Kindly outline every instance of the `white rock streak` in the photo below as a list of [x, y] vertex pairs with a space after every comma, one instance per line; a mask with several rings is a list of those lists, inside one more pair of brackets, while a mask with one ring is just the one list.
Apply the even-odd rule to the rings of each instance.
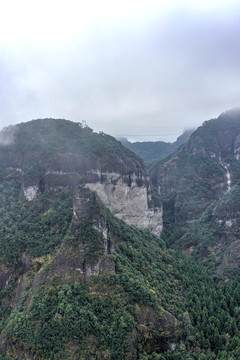
[[228, 192], [231, 188], [231, 175], [229, 171], [229, 167], [230, 165], [226, 163], [223, 162], [220, 156], [219, 161], [219, 162], [224, 169], [226, 170], [227, 186], [227, 190]]
[[37, 196], [38, 186], [34, 185], [36, 186], [32, 186], [24, 187], [23, 189], [24, 195], [26, 199], [26, 200], [31, 201], [37, 198]]

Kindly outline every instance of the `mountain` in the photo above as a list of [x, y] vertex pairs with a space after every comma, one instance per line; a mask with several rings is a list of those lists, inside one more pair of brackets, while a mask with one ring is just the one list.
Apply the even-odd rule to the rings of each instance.
[[225, 268], [238, 266], [239, 246], [238, 240], [240, 232], [239, 222], [240, 216], [239, 200], [240, 160], [240, 111], [233, 110], [221, 114], [218, 118], [206, 122], [192, 134], [188, 142], [166, 160], [158, 162], [151, 171], [151, 178], [158, 194], [163, 202], [164, 224], [165, 233], [170, 243], [180, 247], [187, 254], [193, 254], [196, 258], [210, 260], [213, 256], [219, 260], [217, 273], [222, 273]]
[[[190, 197], [187, 189], [192, 180], [200, 181], [207, 176], [208, 171], [195, 173], [185, 178], [186, 168], [197, 170], [193, 159], [184, 165], [188, 155], [196, 160], [194, 151], [190, 151], [194, 142], [194, 133], [187, 145], [188, 152], [182, 148], [166, 161], [159, 164], [152, 173], [153, 186], [141, 159], [113, 138], [102, 133], [97, 135], [89, 128], [65, 120], [41, 119], [7, 128], [0, 133], [0, 358], [4, 360], [26, 359], [37, 360], [55, 359], [90, 360], [98, 359], [117, 360], [180, 360], [187, 359], [214, 360], [237, 359], [240, 352], [240, 271], [234, 268], [227, 275], [221, 271], [218, 276], [209, 265], [183, 253], [186, 249], [179, 245], [184, 242], [183, 234], [188, 237], [192, 224], [197, 228], [199, 217], [210, 227], [210, 222], [223, 220], [225, 214], [225, 197], [232, 193], [232, 198], [226, 202], [234, 214], [235, 180], [228, 155], [221, 155], [219, 176], [211, 183], [216, 190], [212, 196], [213, 200], [219, 195], [218, 209], [211, 201], [207, 211], [198, 210], [181, 213], [172, 221], [178, 208], [174, 206], [177, 198], [180, 207], [181, 191]], [[162, 228], [162, 201], [164, 225], [161, 239], [158, 235]], [[177, 179], [182, 165], [183, 180]], [[205, 158], [215, 159], [206, 151]], [[198, 131], [205, 140], [205, 132]], [[185, 152], [180, 164], [177, 160]], [[199, 200], [196, 206], [203, 207]], [[236, 161], [238, 153], [233, 151]], [[160, 177], [161, 173], [169, 179]], [[235, 140], [236, 126], [233, 132]], [[171, 187], [166, 185], [171, 180]]]
[[46, 191], [57, 191], [63, 189], [73, 190], [79, 184], [84, 183], [93, 190], [98, 192], [99, 196], [115, 215], [131, 224], [149, 229], [159, 235], [161, 231], [161, 221], [162, 215], [161, 204], [155, 204], [152, 198], [152, 190], [148, 175], [141, 159], [112, 137], [103, 133], [98, 134], [93, 132], [89, 127], [82, 127], [81, 123], [74, 123], [66, 120], [46, 119], [40, 119], [4, 129], [0, 135], [4, 141], [0, 142], [0, 168], [4, 176], [17, 173], [20, 179], [22, 196], [28, 201], [32, 201]]
[[125, 146], [144, 160], [145, 164], [149, 167], [156, 161], [165, 157], [166, 157], [174, 152], [183, 144], [188, 141], [189, 137], [190, 137], [194, 130], [193, 129], [189, 130], [186, 130], [183, 134], [179, 136], [175, 142], [171, 143], [166, 142], [162, 141], [150, 142], [137, 142], [132, 143], [127, 140], [128, 139], [122, 138], [118, 140]]

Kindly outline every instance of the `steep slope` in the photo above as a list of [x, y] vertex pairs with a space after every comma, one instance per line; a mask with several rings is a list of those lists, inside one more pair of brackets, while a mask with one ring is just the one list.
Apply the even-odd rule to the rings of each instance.
[[172, 143], [168, 143], [163, 141], [150, 142], [136, 142], [132, 143], [125, 139], [119, 139], [123, 144], [125, 146], [136, 154], [144, 160], [145, 164], [149, 167], [156, 161], [166, 157], [174, 152], [182, 145], [187, 142], [194, 130], [188, 130], [178, 137], [176, 141]]
[[177, 244], [187, 253], [195, 253], [198, 258], [204, 258], [210, 255], [221, 255], [224, 246], [228, 246], [239, 237], [239, 208], [237, 198], [240, 176], [240, 111], [235, 110], [224, 113], [217, 118], [206, 122], [192, 134], [187, 144], [166, 160], [158, 163], [151, 171], [151, 177], [158, 193], [164, 204], [164, 213], [165, 231], [171, 243]]
[[152, 202], [152, 196], [151, 184], [143, 164], [139, 158], [112, 137], [103, 133], [97, 134], [87, 127], [83, 128], [81, 124], [64, 120], [48, 119], [40, 119], [4, 129], [0, 135], [0, 168], [4, 175], [20, 174], [22, 186], [22, 194], [26, 200], [31, 201], [46, 191], [57, 191], [64, 188], [72, 190], [80, 183], [86, 183], [92, 190], [96, 190], [103, 201], [118, 217], [134, 225], [149, 229], [156, 234], [160, 235], [162, 224], [162, 215], [161, 204]]

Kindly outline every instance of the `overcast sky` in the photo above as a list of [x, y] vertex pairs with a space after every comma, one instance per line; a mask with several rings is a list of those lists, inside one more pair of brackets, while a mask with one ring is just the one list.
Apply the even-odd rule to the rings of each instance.
[[0, 127], [43, 117], [65, 118], [75, 121], [86, 120], [88, 125], [95, 130], [126, 137], [133, 141], [156, 140], [173, 141], [185, 128], [198, 127], [203, 121], [217, 116], [225, 110], [240, 106], [240, 1], [203, 0], [199, 1], [142, 0], [57, 0], [0, 0]]

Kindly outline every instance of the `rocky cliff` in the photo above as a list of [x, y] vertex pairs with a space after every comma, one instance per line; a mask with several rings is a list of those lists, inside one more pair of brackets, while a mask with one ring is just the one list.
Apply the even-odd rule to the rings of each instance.
[[161, 203], [153, 203], [152, 198], [152, 186], [142, 161], [113, 138], [105, 134], [96, 134], [89, 128], [84, 128], [79, 124], [64, 120], [44, 119], [18, 125], [3, 130], [1, 138], [10, 139], [0, 146], [0, 170], [10, 174], [15, 173], [21, 177], [23, 197], [28, 201], [32, 201], [45, 191], [58, 191], [64, 189], [74, 190], [79, 183], [85, 183], [91, 189], [96, 191], [104, 203], [118, 217], [133, 225], [148, 229], [159, 236], [162, 228], [162, 210]]

